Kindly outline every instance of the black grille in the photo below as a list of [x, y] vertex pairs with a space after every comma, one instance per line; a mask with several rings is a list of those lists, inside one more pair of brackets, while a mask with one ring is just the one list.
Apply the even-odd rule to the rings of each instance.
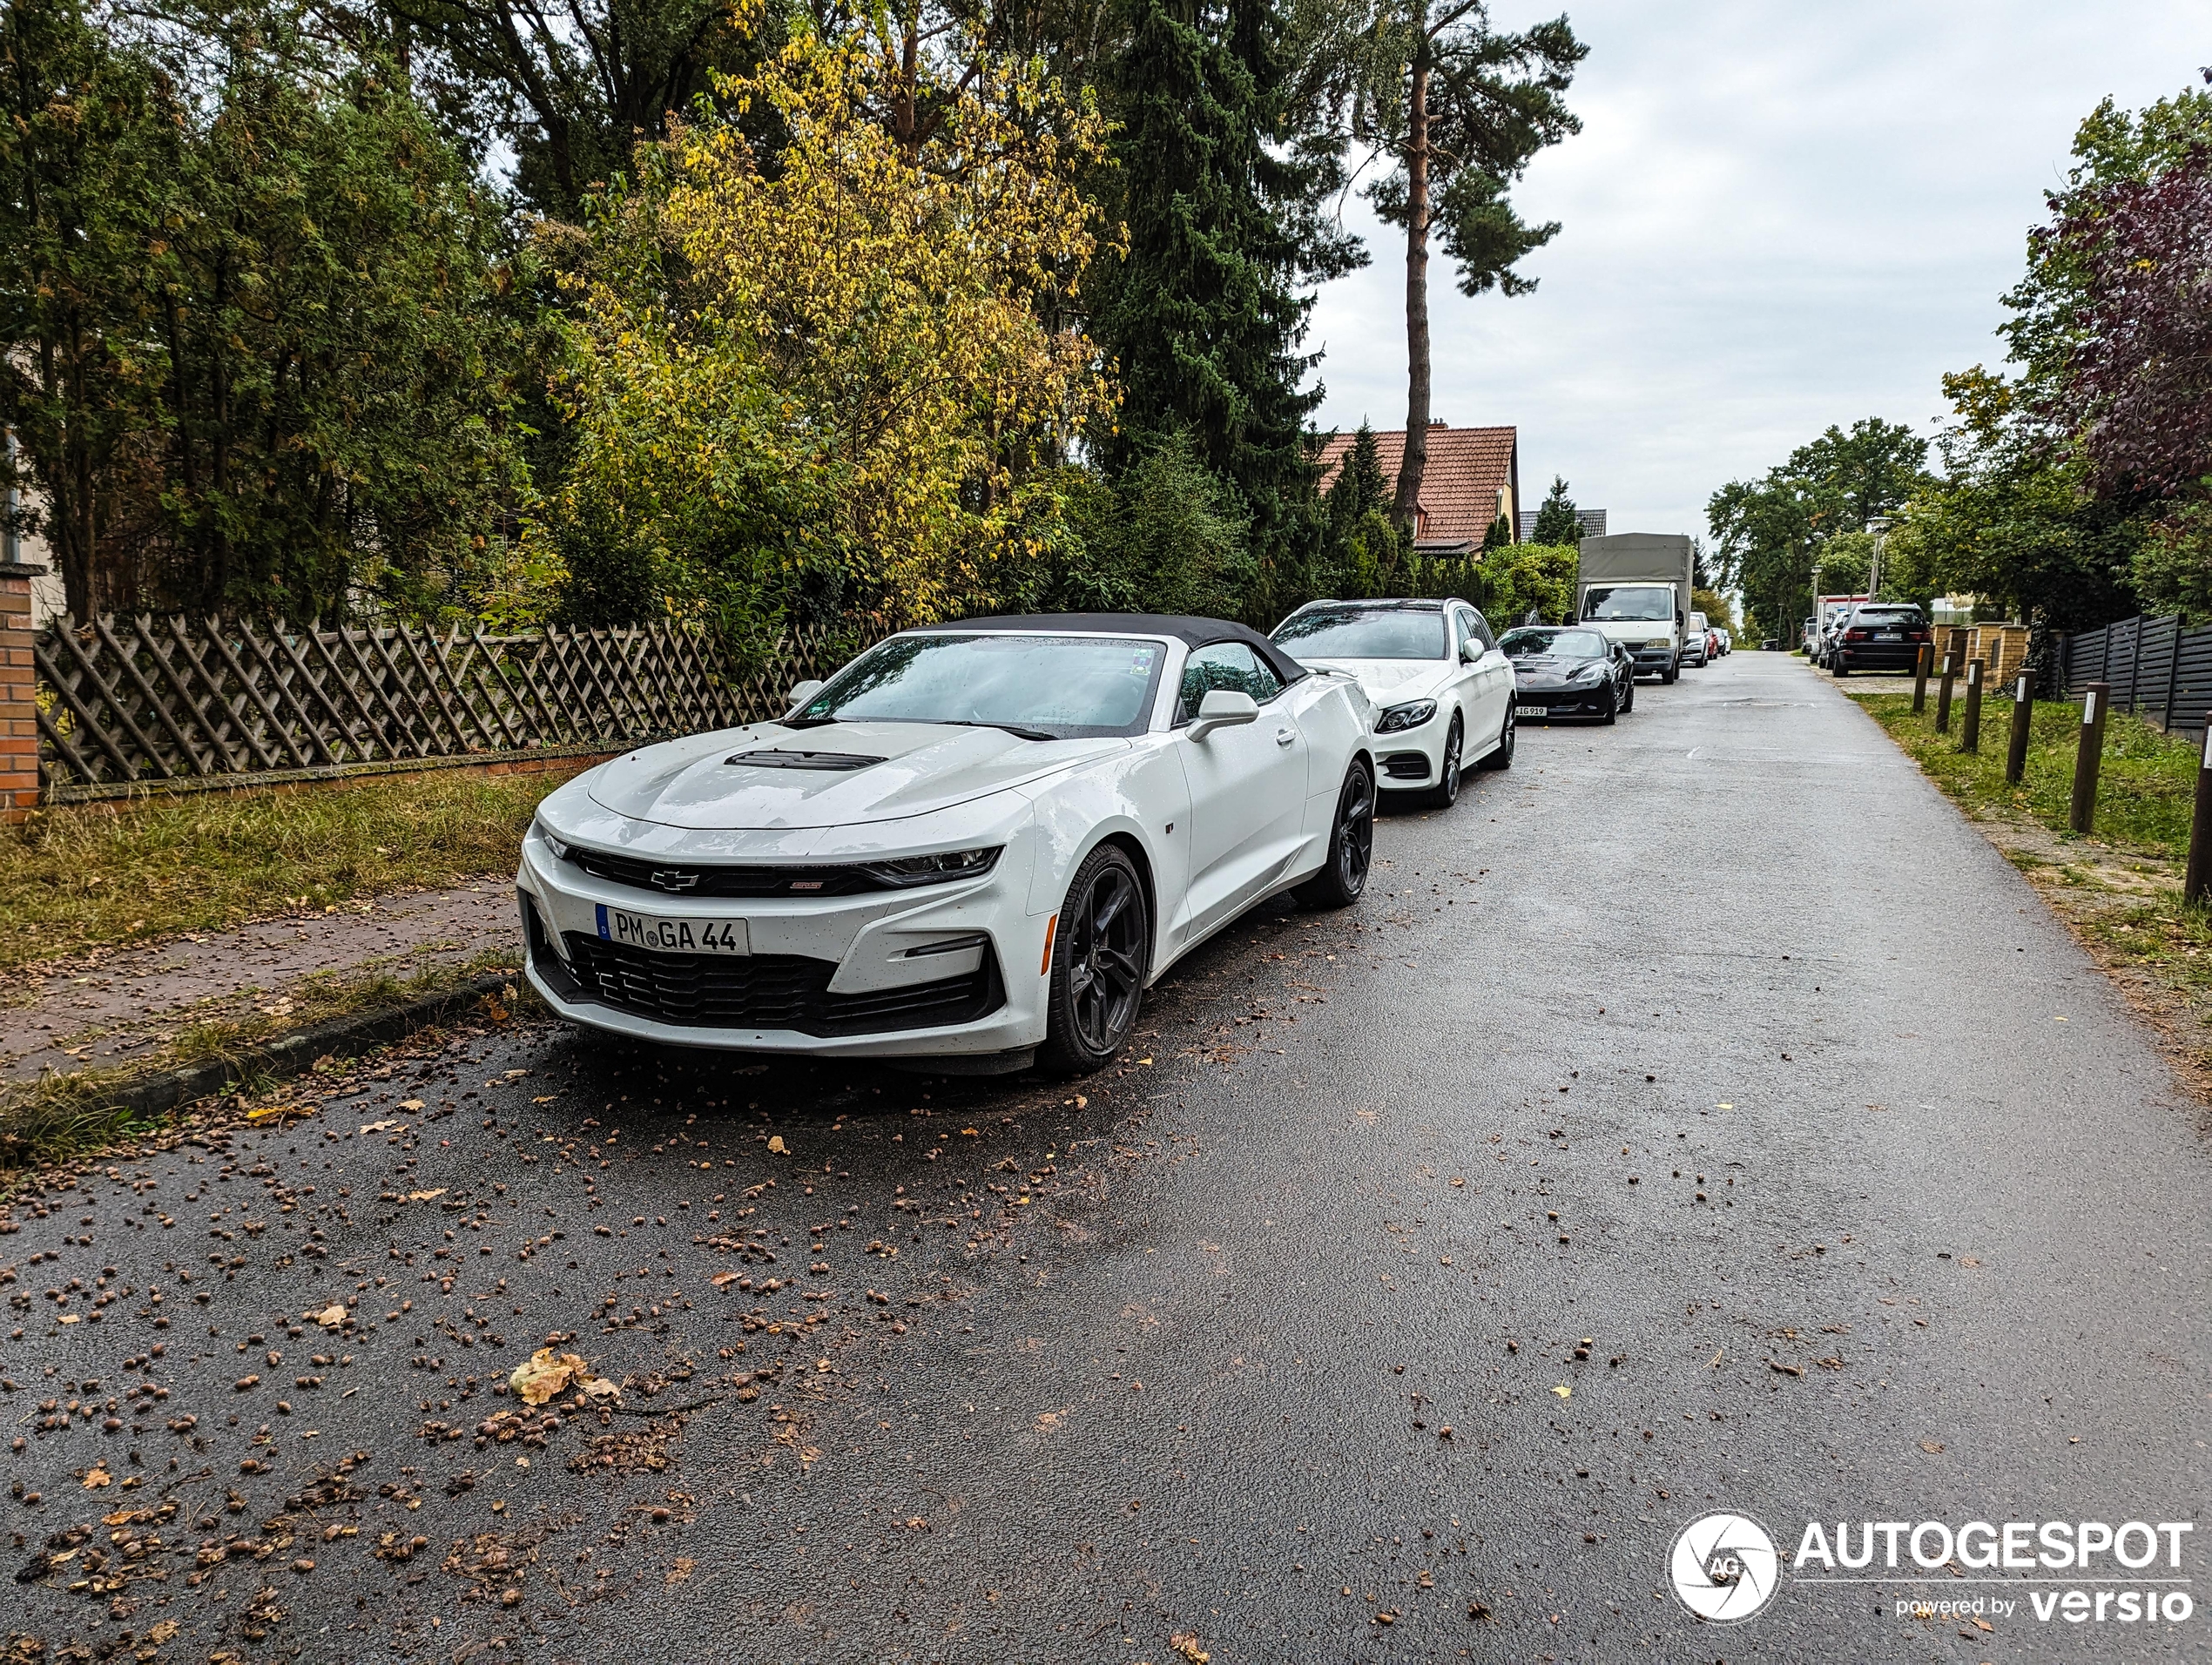
[[1002, 1004], [1003, 992], [995, 958], [986, 950], [983, 966], [966, 975], [889, 990], [834, 995], [826, 988], [837, 967], [833, 961], [792, 955], [716, 956], [656, 954], [572, 932], [564, 936], [580, 998], [671, 1024], [712, 1028], [790, 1029], [821, 1036], [860, 1035], [962, 1023], [981, 1017]]
[[1430, 772], [1430, 765], [1424, 753], [1413, 752], [1393, 754], [1385, 758], [1383, 766], [1388, 775], [1395, 779], [1426, 779]]
[[853, 865], [810, 866], [725, 866], [651, 859], [571, 846], [568, 859], [588, 873], [616, 884], [671, 894], [703, 897], [747, 897], [792, 894], [835, 896], [891, 888], [863, 868]]

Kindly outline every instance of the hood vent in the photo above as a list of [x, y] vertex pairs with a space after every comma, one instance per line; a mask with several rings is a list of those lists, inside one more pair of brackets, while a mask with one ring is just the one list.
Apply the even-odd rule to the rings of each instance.
[[883, 757], [829, 752], [770, 749], [731, 755], [725, 761], [726, 765], [828, 772], [852, 772], [887, 760]]

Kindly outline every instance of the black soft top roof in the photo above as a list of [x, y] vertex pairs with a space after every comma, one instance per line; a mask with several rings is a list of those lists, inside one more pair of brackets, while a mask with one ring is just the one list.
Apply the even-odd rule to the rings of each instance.
[[1064, 632], [1069, 634], [1162, 637], [1180, 640], [1193, 649], [1231, 641], [1249, 646], [1286, 684], [1312, 674], [1266, 637], [1241, 624], [1200, 617], [1094, 613], [1055, 614], [987, 617], [918, 627], [916, 633], [961, 633], [981, 630]]

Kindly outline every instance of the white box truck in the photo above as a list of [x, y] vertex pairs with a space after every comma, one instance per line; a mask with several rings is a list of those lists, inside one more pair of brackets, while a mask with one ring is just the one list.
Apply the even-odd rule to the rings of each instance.
[[1691, 607], [1694, 570], [1692, 540], [1687, 536], [1632, 533], [1581, 539], [1580, 545], [1576, 618], [1626, 646], [1635, 659], [1636, 675], [1657, 675], [1663, 683], [1673, 684], [1682, 666], [1685, 624]]

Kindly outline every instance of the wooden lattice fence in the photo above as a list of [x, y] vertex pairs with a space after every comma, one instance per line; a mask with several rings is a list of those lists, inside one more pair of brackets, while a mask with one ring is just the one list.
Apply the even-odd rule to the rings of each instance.
[[318, 776], [458, 758], [617, 750], [642, 741], [759, 719], [780, 712], [792, 682], [827, 673], [843, 657], [824, 636], [805, 633], [786, 639], [763, 666], [734, 664], [702, 637], [673, 624], [637, 629], [558, 630], [511, 637], [400, 625], [349, 629], [259, 626], [245, 621], [140, 617], [79, 624], [64, 617], [34, 637], [42, 783], [49, 800], [253, 777]]

